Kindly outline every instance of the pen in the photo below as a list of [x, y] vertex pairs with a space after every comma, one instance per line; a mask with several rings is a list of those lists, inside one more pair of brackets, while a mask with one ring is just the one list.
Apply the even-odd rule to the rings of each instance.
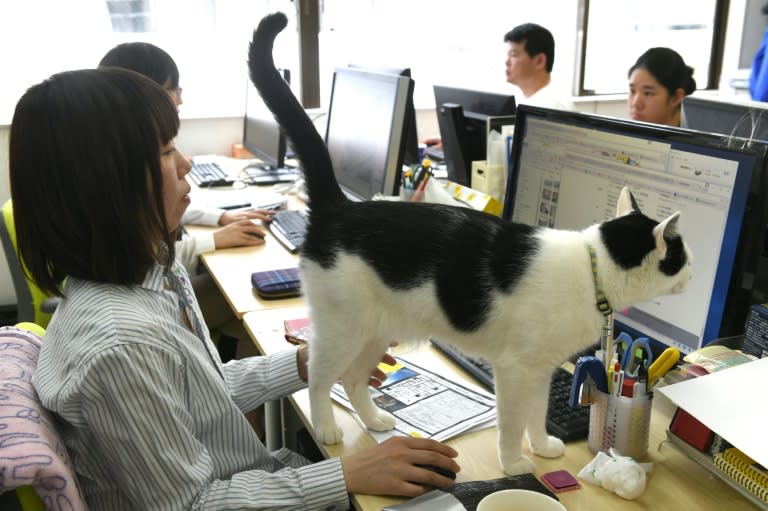
[[427, 181], [429, 177], [428, 173], [424, 179], [422, 179], [415, 191], [411, 199], [412, 202], [422, 202], [425, 191]]
[[633, 391], [632, 398], [641, 398], [645, 396], [647, 392], [647, 371], [644, 365], [641, 365], [638, 370], [638, 375], [637, 380], [633, 387]]
[[622, 394], [624, 379], [624, 370], [620, 369], [614, 372], [612, 390], [615, 396], [620, 397]]
[[614, 362], [609, 368], [608, 373], [608, 377], [607, 379], [609, 388], [608, 389], [608, 393], [611, 393], [614, 389], [613, 385], [614, 377], [615, 372], [621, 370], [620, 364], [614, 355]]
[[603, 328], [603, 335], [601, 341], [601, 347], [603, 352], [604, 366], [607, 373], [611, 366], [613, 346], [613, 327], [614, 317], [612, 312], [607, 316], [605, 318], [605, 322]]

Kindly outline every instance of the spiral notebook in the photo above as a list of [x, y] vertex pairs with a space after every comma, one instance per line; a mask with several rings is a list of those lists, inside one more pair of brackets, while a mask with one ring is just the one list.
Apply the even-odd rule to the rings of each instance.
[[768, 471], [763, 467], [737, 449], [735, 448], [730, 448], [713, 456], [713, 462], [716, 467], [751, 493], [764, 503], [768, 504]]

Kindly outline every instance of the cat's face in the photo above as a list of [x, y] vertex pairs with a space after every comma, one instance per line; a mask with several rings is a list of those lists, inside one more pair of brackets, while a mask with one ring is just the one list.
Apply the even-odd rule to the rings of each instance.
[[624, 291], [623, 296], [631, 300], [647, 300], [662, 295], [684, 293], [692, 276], [691, 269], [692, 253], [677, 230], [680, 212], [673, 214], [661, 222], [657, 222], [641, 213], [631, 193], [625, 187], [618, 202], [616, 218], [600, 225], [600, 237], [612, 260], [625, 274], [623, 285]]

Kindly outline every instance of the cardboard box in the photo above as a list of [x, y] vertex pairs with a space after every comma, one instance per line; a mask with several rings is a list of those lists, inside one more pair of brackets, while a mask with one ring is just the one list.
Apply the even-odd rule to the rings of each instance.
[[759, 358], [768, 357], [768, 304], [756, 304], [751, 307], [747, 319], [745, 337], [742, 351], [746, 354], [752, 355]]
[[488, 165], [486, 161], [472, 161], [471, 188], [489, 195], [498, 201], [503, 208], [503, 201], [505, 193], [505, 182], [504, 169], [502, 165]]

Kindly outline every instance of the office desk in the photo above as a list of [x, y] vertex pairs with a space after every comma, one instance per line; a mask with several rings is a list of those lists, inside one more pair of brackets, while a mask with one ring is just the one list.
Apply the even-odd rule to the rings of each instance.
[[[299, 298], [275, 300], [264, 300], [257, 295], [250, 282], [250, 277], [253, 272], [288, 267], [295, 267], [298, 263], [298, 255], [292, 254], [281, 245], [277, 239], [267, 232], [264, 245], [221, 249], [201, 255], [201, 260], [216, 283], [238, 319], [242, 319], [246, 312], [279, 307], [303, 305], [303, 300]], [[207, 226], [189, 225], [184, 227], [191, 234], [198, 232], [208, 232], [221, 228]], [[289, 200], [289, 207], [294, 208], [302, 207], [299, 199], [292, 196]]]
[[[646, 491], [642, 497], [633, 501], [626, 500], [602, 488], [582, 481], [582, 489], [559, 494], [562, 503], [569, 511], [632, 510], [670, 511], [679, 509], [716, 510], [755, 510], [754, 506], [727, 485], [670, 445], [657, 446], [666, 438], [666, 430], [675, 407], [657, 393], [652, 415], [649, 451], [644, 461], [654, 462], [654, 468], [648, 479]], [[497, 459], [495, 427], [463, 435], [447, 442], [459, 452], [457, 461], [463, 469], [456, 478], [458, 482], [504, 477]], [[261, 353], [270, 353], [291, 348], [284, 338], [283, 320], [305, 316], [305, 307], [285, 307], [248, 313], [244, 317], [245, 325]], [[352, 453], [373, 445], [374, 441], [346, 410], [336, 404], [335, 415], [344, 432], [344, 443], [336, 445], [319, 445], [321, 451], [328, 458]], [[566, 469], [575, 476], [594, 456], [584, 440], [567, 444], [564, 456], [557, 459], [547, 459], [531, 455], [526, 446], [525, 451], [535, 462], [538, 476], [550, 471]], [[407, 352], [408, 359], [434, 369], [438, 366], [441, 374], [467, 380], [469, 376], [425, 342]], [[352, 495], [356, 509], [368, 511], [379, 510], [384, 506], [402, 501], [402, 499], [364, 495]], [[296, 393], [288, 399], [300, 419], [310, 431], [308, 392], [304, 390]]]

